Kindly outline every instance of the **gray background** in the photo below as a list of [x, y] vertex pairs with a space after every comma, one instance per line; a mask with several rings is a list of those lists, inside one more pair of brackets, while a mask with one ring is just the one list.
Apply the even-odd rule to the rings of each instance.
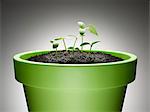
[[[2, 60], [2, 64], [1, 81], [2, 85], [0, 93], [3, 93], [3, 96], [1, 97], [0, 112], [27, 112], [26, 103], [23, 90], [22, 85], [14, 80], [14, 75], [12, 59], [15, 54], [21, 52], [32, 50], [41, 49], [51, 49], [49, 42], [49, 40], [56, 36], [64, 36], [70, 34], [78, 34], [77, 20], [83, 20], [87, 23], [91, 23], [97, 26], [97, 30], [100, 34], [100, 37], [98, 38], [88, 34], [86, 40], [88, 41], [101, 40], [101, 43], [94, 47], [96, 49], [107, 49], [125, 51], [133, 53], [138, 56], [137, 75], [136, 79], [133, 83], [129, 85], [127, 91], [123, 109], [123, 112], [148, 112], [148, 46], [148, 1], [140, 0], [104, 0], [90, 0], [60, 0], [62, 1], [56, 0], [3, 0], [2, 5], [2, 58], [0, 58]], [[72, 45], [72, 37], [67, 40], [68, 45]]]
[[[1, 63], [2, 57], [2, 55], [1, 52], [2, 54], [1, 50], [2, 46], [1, 45], [1, 38], [2, 40], [1, 31], [1, 10], [2, 12], [1, 7], [1, 0], [0, 2], [0, 88], [2, 91], [2, 82], [1, 77], [2, 73], [1, 68], [2, 70], [2, 61]], [[2, 92], [0, 92], [0, 110], [2, 106]]]

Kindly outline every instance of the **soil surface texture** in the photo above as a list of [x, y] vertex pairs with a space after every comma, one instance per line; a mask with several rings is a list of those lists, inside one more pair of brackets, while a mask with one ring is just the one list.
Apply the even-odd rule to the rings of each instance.
[[112, 55], [101, 52], [93, 52], [77, 51], [66, 51], [62, 50], [64, 51], [56, 51], [58, 52], [52, 51], [46, 54], [38, 55], [32, 57], [26, 60], [38, 62], [48, 63], [52, 63], [69, 64], [87, 64], [100, 63], [104, 63], [113, 62], [120, 61], [124, 60], [118, 57], [112, 56]]
[[38, 55], [32, 57], [26, 60], [38, 62], [49, 63], [53, 63], [70, 64], [87, 64], [100, 63], [104, 63], [113, 62], [120, 61], [124, 60], [118, 57], [112, 56], [112, 55], [101, 52], [93, 52], [77, 51], [66, 51], [62, 50], [64, 51], [56, 51], [58, 52], [52, 51], [46, 54]]

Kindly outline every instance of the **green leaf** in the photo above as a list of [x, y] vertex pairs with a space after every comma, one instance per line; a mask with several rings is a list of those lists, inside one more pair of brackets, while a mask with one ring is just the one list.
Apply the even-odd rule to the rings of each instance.
[[77, 47], [74, 49], [79, 51], [80, 49]]
[[80, 45], [81, 46], [90, 45], [90, 43], [86, 42], [85, 42]]
[[50, 43], [51, 43], [55, 42], [51, 40]]
[[57, 48], [59, 45], [60, 44], [57, 43], [53, 44], [53, 49]]
[[88, 31], [98, 36], [98, 34], [96, 30], [95, 26], [91, 25], [88, 26]]
[[68, 47], [68, 49], [75, 49], [72, 47]]
[[59, 40], [63, 40], [65, 38], [61, 37], [56, 38], [54, 39], [55, 41]]
[[101, 41], [94, 41], [96, 42], [92, 42], [91, 46], [92, 46], [97, 43]]

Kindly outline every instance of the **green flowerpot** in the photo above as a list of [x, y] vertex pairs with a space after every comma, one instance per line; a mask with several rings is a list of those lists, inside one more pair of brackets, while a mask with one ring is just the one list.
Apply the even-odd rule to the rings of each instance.
[[[44, 63], [27, 61], [26, 59], [33, 56], [49, 52], [47, 51], [32, 51], [18, 54], [14, 56], [14, 60], [15, 76], [16, 80], [22, 83], [24, 88], [29, 112], [121, 112], [127, 87], [128, 84], [135, 80], [136, 69], [137, 57], [134, 55], [129, 53], [117, 51], [101, 51], [124, 59], [123, 61], [113, 62], [108, 63], [86, 64], [66, 64], [48, 63]], [[95, 52], [100, 50], [94, 50]]]

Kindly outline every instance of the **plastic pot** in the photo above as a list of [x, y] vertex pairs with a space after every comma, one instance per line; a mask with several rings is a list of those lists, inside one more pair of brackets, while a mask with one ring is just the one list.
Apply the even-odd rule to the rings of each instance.
[[[24, 89], [29, 112], [121, 112], [127, 87], [128, 84], [135, 80], [136, 69], [137, 57], [134, 55], [129, 53], [117, 51], [100, 51], [125, 59], [123, 61], [113, 62], [108, 63], [86, 64], [66, 64], [48, 63], [44, 63], [28, 61], [26, 59], [33, 56], [49, 52], [47, 51], [32, 51], [18, 54], [14, 56], [14, 60], [15, 76], [16, 80], [23, 84]], [[95, 51], [99, 51], [101, 50], [93, 50]]]

